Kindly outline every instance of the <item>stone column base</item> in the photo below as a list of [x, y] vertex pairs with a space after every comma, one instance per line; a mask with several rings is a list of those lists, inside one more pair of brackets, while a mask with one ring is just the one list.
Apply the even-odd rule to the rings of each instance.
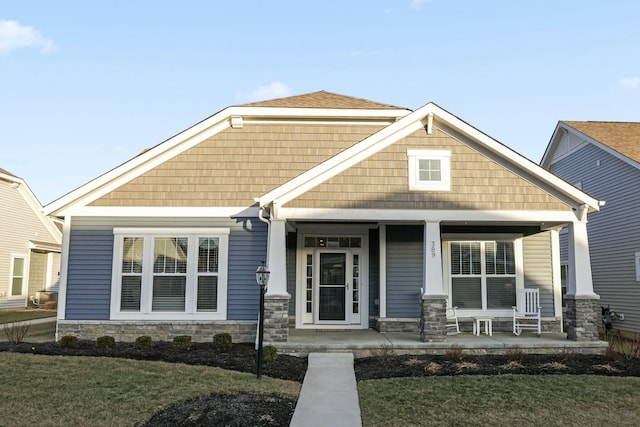
[[264, 342], [288, 342], [288, 337], [289, 323], [288, 310], [290, 295], [265, 295], [265, 301], [264, 336]]
[[601, 319], [597, 311], [597, 303], [599, 299], [598, 295], [584, 297], [568, 294], [564, 296], [567, 303], [566, 319], [567, 323], [567, 339], [574, 341], [599, 341], [598, 327], [601, 325]]
[[446, 296], [442, 295], [422, 295], [420, 327], [421, 342], [442, 342], [446, 341], [447, 332], [446, 329]]

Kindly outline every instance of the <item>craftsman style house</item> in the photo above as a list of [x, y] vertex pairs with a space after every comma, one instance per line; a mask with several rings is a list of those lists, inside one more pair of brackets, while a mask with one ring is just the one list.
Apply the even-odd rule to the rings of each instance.
[[[606, 208], [590, 216], [588, 227], [594, 289], [601, 297], [600, 306], [613, 312], [608, 318], [612, 323], [605, 326], [631, 333], [640, 333], [640, 222], [640, 134], [640, 122], [586, 122], [560, 121], [554, 131], [541, 163], [544, 168], [598, 198], [606, 201]], [[571, 263], [566, 258], [568, 244], [565, 233], [560, 233], [562, 270], [570, 271]]]
[[162, 340], [182, 333], [204, 341], [217, 332], [229, 331], [236, 341], [254, 338], [260, 298], [254, 270], [265, 260], [271, 273], [266, 295], [265, 340], [287, 341], [289, 329], [365, 329], [414, 331], [425, 341], [446, 341], [446, 305], [457, 305], [459, 317], [489, 315], [496, 319], [495, 327], [510, 330], [517, 289], [539, 288], [544, 330], [560, 331], [562, 323], [559, 229], [569, 227], [569, 255], [577, 267], [569, 291], [572, 303], [567, 315], [569, 340], [596, 340], [595, 311], [597, 297], [592, 288], [586, 222], [588, 213], [599, 210], [599, 202], [431, 102], [416, 111], [322, 91], [309, 94], [226, 108], [46, 206], [46, 213], [65, 219], [61, 296], [59, 305], [58, 336], [70, 333], [89, 338], [111, 333], [121, 340], [132, 340], [143, 334]]
[[44, 306], [45, 300], [55, 300], [59, 280], [62, 234], [61, 227], [41, 212], [42, 206], [24, 180], [0, 168], [0, 216], [4, 219], [0, 224], [0, 296], [0, 309], [9, 308], [23, 308], [29, 305]]

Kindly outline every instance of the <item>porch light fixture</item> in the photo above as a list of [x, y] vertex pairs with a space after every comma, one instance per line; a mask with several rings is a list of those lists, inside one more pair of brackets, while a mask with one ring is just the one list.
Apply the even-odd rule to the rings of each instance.
[[261, 379], [262, 375], [263, 353], [264, 322], [264, 297], [267, 286], [269, 280], [270, 272], [264, 261], [262, 261], [262, 265], [259, 266], [256, 271], [256, 281], [260, 288], [260, 305], [258, 333], [258, 341], [257, 374], [257, 378]]

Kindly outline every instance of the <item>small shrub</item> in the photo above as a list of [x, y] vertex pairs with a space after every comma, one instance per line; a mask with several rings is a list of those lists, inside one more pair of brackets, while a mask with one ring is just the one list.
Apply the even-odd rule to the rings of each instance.
[[216, 349], [224, 351], [231, 349], [232, 345], [232, 336], [228, 333], [219, 333], [214, 335], [213, 340], [213, 345]]
[[79, 341], [77, 337], [72, 335], [66, 335], [60, 338], [60, 346], [63, 348], [77, 348], [79, 344]]
[[189, 350], [192, 346], [192, 340], [191, 336], [187, 335], [180, 335], [182, 336], [178, 336], [174, 337], [172, 344], [173, 348], [179, 350]]
[[522, 349], [518, 347], [514, 347], [514, 348], [507, 349], [505, 353], [505, 358], [507, 362], [521, 362], [526, 358], [526, 354]]
[[111, 349], [115, 348], [116, 344], [114, 337], [110, 336], [100, 336], [102, 337], [98, 337], [96, 341], [96, 345], [98, 349]]
[[266, 365], [273, 363], [277, 360], [277, 350], [275, 347], [271, 346], [264, 346], [263, 349], [263, 360]]
[[444, 354], [444, 359], [450, 362], [454, 362], [458, 363], [462, 361], [463, 357], [463, 347], [459, 345], [455, 344], [454, 343]]
[[11, 324], [3, 324], [4, 331], [7, 338], [12, 344], [19, 344], [23, 342], [29, 330], [30, 326], [30, 322], [18, 322]]
[[135, 344], [135, 348], [139, 351], [146, 351], [150, 350], [153, 346], [153, 342], [151, 337], [149, 336], [141, 336], [137, 338], [136, 339]]

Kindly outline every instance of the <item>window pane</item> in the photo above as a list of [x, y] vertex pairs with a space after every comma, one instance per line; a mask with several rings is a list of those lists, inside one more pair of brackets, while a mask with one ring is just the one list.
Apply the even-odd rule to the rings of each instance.
[[487, 277], [487, 309], [509, 309], [516, 304], [515, 298], [515, 278], [505, 277]]
[[143, 254], [144, 240], [142, 237], [125, 237], [123, 240], [123, 249], [122, 272], [125, 273], [142, 273]]
[[152, 311], [185, 311], [185, 300], [186, 278], [183, 276], [154, 276], [153, 282]]
[[199, 241], [198, 268], [198, 272], [212, 272], [214, 273], [218, 272], [219, 244], [219, 238], [200, 238]]
[[480, 242], [451, 242], [451, 274], [472, 275], [481, 274], [480, 257]]
[[122, 283], [120, 307], [120, 311], [140, 311], [141, 287], [141, 276], [124, 276], [122, 279]]
[[486, 270], [487, 274], [495, 275], [515, 274], [515, 261], [514, 246], [512, 242], [485, 242], [486, 258]]
[[186, 273], [187, 253], [187, 238], [154, 238], [154, 273]]
[[24, 274], [24, 262], [25, 262], [24, 258], [14, 258], [13, 263], [13, 276], [16, 277], [22, 277]]
[[481, 288], [481, 278], [461, 277], [456, 278], [452, 278], [452, 305], [462, 309], [482, 309]]
[[419, 159], [419, 181], [441, 181], [441, 161], [438, 159]]
[[21, 277], [17, 278], [15, 276], [12, 280], [11, 296], [17, 296], [22, 294], [23, 280]]
[[218, 276], [200, 276], [198, 279], [197, 310], [200, 311], [217, 311], [217, 286]]

